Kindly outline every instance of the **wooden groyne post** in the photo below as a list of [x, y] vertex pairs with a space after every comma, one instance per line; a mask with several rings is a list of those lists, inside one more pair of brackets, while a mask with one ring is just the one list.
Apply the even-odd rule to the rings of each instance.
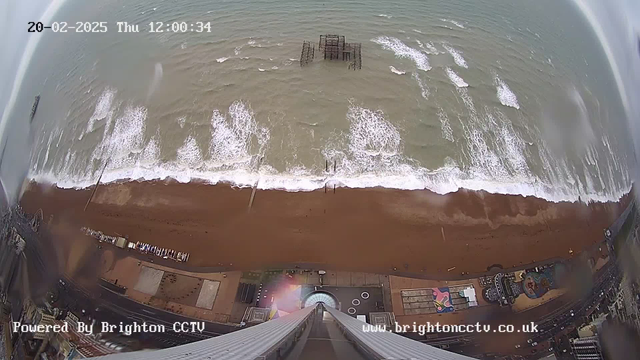
[[85, 206], [83, 211], [87, 211], [86, 210], [95, 194], [97, 190], [104, 172], [109, 162], [109, 159], [108, 159], [105, 164], [98, 179], [94, 188]]
[[[247, 212], [248, 212], [251, 210], [254, 200], [258, 184], [259, 180], [259, 177], [252, 189], [252, 194], [251, 192], [250, 200], [248, 205]], [[260, 157], [258, 161], [257, 170], [258, 173], [263, 157]]]

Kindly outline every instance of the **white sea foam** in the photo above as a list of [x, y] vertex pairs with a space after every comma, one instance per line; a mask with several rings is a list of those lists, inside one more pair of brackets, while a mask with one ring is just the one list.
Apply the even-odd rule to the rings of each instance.
[[512, 108], [520, 109], [520, 107], [516, 96], [511, 90], [505, 82], [503, 81], [496, 75], [494, 79], [494, 83], [496, 87], [497, 92], [497, 96], [500, 101], [502, 105], [507, 106], [514, 107]]
[[415, 29], [413, 29], [411, 30], [417, 33], [422, 34], [422, 31]]
[[432, 42], [429, 42], [425, 44], [426, 49], [434, 54], [438, 54], [443, 53], [440, 51], [436, 49]]
[[185, 140], [183, 145], [177, 150], [177, 163], [184, 166], [189, 169], [195, 169], [199, 168], [202, 164], [202, 152], [195, 138], [190, 134]]
[[431, 70], [427, 56], [422, 52], [408, 46], [398, 39], [393, 37], [381, 36], [370, 41], [381, 45], [383, 49], [393, 51], [397, 58], [408, 58], [414, 61], [418, 69], [425, 71]]
[[158, 163], [160, 156], [159, 135], [154, 135], [148, 142], [145, 146], [138, 160], [138, 165], [154, 165]]
[[51, 148], [51, 144], [53, 139], [53, 132], [51, 132], [46, 146], [46, 151], [44, 161], [43, 160], [42, 166], [46, 166]]
[[402, 71], [397, 69], [393, 66], [389, 66], [389, 67], [391, 71], [392, 72], [398, 75], [402, 75], [406, 74], [406, 71]]
[[383, 17], [388, 19], [392, 18], [392, 16], [385, 14], [380, 14], [376, 16], [381, 17]]
[[429, 42], [425, 44], [423, 44], [420, 40], [416, 39], [416, 41], [418, 44], [421, 50], [427, 54], [433, 55], [437, 55], [443, 53], [440, 51], [436, 48], [435, 47], [432, 42]]
[[403, 170], [402, 141], [399, 131], [386, 119], [382, 111], [376, 111], [351, 104], [346, 117], [350, 123], [349, 133], [339, 136], [328, 143], [323, 152], [326, 158], [337, 162], [339, 171], [336, 175], [342, 179], [377, 173], [391, 173]]
[[450, 45], [443, 43], [443, 47], [451, 54], [454, 59], [454, 61], [457, 65], [461, 67], [468, 68], [468, 66], [460, 51], [457, 50], [450, 46]]
[[105, 88], [105, 89], [100, 96], [97, 102], [93, 113], [90, 118], [87, 125], [87, 132], [91, 132], [94, 130], [96, 122], [107, 118], [108, 116], [112, 116], [112, 107], [116, 92], [116, 90], [112, 88]]
[[454, 142], [453, 132], [447, 115], [443, 108], [439, 108], [437, 115], [441, 123], [441, 127], [442, 135], [443, 138], [449, 141]]
[[140, 106], [128, 106], [125, 110], [122, 116], [116, 119], [113, 130], [107, 141], [106, 152], [101, 155], [108, 156], [110, 161], [109, 168], [119, 168], [132, 164], [132, 155], [141, 151], [143, 146], [143, 137], [146, 126], [147, 108]]
[[464, 87], [468, 87], [468, 85], [459, 75], [454, 72], [451, 68], [447, 67], [445, 71], [451, 82], [459, 88]]
[[422, 80], [417, 72], [413, 72], [412, 75], [413, 79], [417, 82], [420, 88], [422, 97], [427, 101], [430, 93], [429, 88]]
[[60, 143], [61, 140], [64, 133], [64, 129], [62, 129], [59, 134], [59, 136], [58, 140], [56, 144], [56, 147], [59, 147]]
[[182, 116], [176, 119], [176, 120], [178, 123], [180, 127], [180, 128], [184, 128], [184, 126], [186, 122], [186, 116]]
[[[253, 155], [262, 154], [269, 139], [269, 133], [268, 129], [258, 126], [255, 119], [253, 112], [244, 102], [236, 101], [229, 107], [228, 116], [223, 114], [216, 109], [213, 113], [211, 121], [212, 130], [209, 151], [211, 158], [211, 162], [217, 166], [236, 164], [250, 161]], [[258, 144], [258, 150], [255, 152], [251, 152], [251, 141], [256, 137]]]
[[216, 60], [218, 63], [222, 63], [229, 59], [228, 57], [219, 57], [221, 58], [217, 58]]
[[[237, 100], [225, 111], [214, 110], [211, 120], [211, 141], [208, 147], [199, 143], [194, 136], [188, 136], [171, 157], [164, 144], [160, 155], [160, 133], [145, 141], [147, 109], [141, 106], [126, 105], [121, 112], [115, 98], [109, 108], [115, 113], [113, 123], [107, 118], [103, 137], [89, 162], [80, 150], [64, 149], [66, 142], [60, 141], [63, 129], [38, 138], [38, 155], [29, 177], [37, 181], [52, 182], [63, 188], [79, 188], [94, 185], [106, 160], [111, 159], [102, 179], [106, 183], [125, 179], [146, 180], [172, 178], [182, 183], [198, 179], [211, 183], [227, 182], [240, 186], [253, 186], [258, 182], [258, 188], [298, 191], [322, 188], [325, 184], [358, 188], [378, 186], [401, 189], [427, 189], [440, 193], [448, 193], [462, 188], [508, 194], [532, 195], [555, 201], [582, 199], [600, 201], [615, 200], [630, 189], [614, 178], [613, 170], [629, 175], [620, 158], [608, 159], [615, 152], [613, 140], [602, 138], [602, 150], [588, 149], [584, 156], [584, 180], [575, 175], [574, 166], [565, 159], [552, 155], [545, 143], [534, 136], [545, 175], [537, 176], [530, 170], [527, 157], [529, 151], [520, 128], [516, 128], [507, 116], [498, 109], [486, 106], [477, 110], [467, 88], [455, 88], [468, 113], [459, 115], [461, 131], [457, 140], [464, 148], [465, 165], [446, 158], [442, 167], [433, 170], [424, 168], [415, 160], [405, 155], [402, 137], [403, 129], [389, 120], [383, 112], [351, 104], [345, 117], [350, 125], [348, 131], [333, 135], [322, 150], [324, 157], [337, 162], [337, 171], [326, 175], [323, 163], [317, 167], [289, 166], [281, 172], [271, 167], [267, 156], [257, 168], [257, 159], [265, 155], [270, 138], [268, 129], [259, 125], [249, 105]], [[449, 141], [456, 141], [447, 112], [439, 107], [437, 114], [441, 125], [442, 137]], [[608, 164], [609, 173], [599, 171], [599, 164]], [[62, 147], [46, 154], [56, 143], [57, 139]], [[614, 186], [604, 189], [603, 184], [615, 181]]]
[[458, 27], [463, 29], [465, 28], [463, 24], [454, 20], [446, 19], [442, 18], [441, 21], [450, 23]]

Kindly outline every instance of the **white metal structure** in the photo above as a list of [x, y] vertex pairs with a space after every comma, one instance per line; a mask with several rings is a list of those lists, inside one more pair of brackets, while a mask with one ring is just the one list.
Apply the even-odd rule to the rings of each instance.
[[327, 307], [337, 308], [337, 304], [335, 298], [331, 295], [327, 293], [323, 292], [315, 292], [310, 295], [306, 298], [304, 303], [304, 307], [314, 306], [320, 303], [324, 303]]
[[280, 318], [221, 336], [163, 350], [145, 351], [110, 355], [98, 358], [108, 360], [155, 360], [166, 359], [203, 360], [207, 359], [226, 360], [251, 360], [284, 359], [295, 345], [307, 340], [310, 323], [313, 327], [312, 319], [327, 311], [333, 317], [350, 343], [366, 359], [460, 360], [471, 358], [436, 348], [390, 332], [365, 332], [364, 327], [369, 325], [331, 307], [319, 303], [314, 306], [307, 307]]

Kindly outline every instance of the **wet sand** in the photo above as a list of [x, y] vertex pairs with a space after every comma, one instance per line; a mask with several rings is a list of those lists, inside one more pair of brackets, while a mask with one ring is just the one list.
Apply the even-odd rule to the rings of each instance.
[[485, 273], [490, 265], [498, 264], [506, 269], [549, 259], [576, 256], [582, 249], [603, 240], [603, 229], [610, 225], [630, 201], [629, 195], [617, 203], [552, 203], [538, 198], [493, 194], [463, 190], [445, 195], [438, 195], [426, 190], [408, 191], [377, 188], [361, 189], [342, 188], [309, 192], [257, 191], [252, 207], [247, 209], [253, 190], [233, 188], [228, 185], [184, 184], [173, 182], [127, 182], [100, 185], [87, 211], [82, 211], [93, 189], [71, 190], [32, 184], [22, 197], [22, 206], [30, 213], [42, 207], [46, 222], [52, 214], [55, 224], [90, 227], [112, 235], [117, 233], [128, 236], [131, 242], [140, 241], [191, 253], [188, 265], [199, 267], [228, 267], [241, 270], [256, 269], [287, 264], [308, 264], [329, 269], [386, 273], [394, 272], [439, 278], [460, 277], [462, 272], [473, 274]]

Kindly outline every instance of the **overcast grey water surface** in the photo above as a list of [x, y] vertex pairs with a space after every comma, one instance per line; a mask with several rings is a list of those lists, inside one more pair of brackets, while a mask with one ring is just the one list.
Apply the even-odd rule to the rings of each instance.
[[[34, 94], [43, 95], [36, 118], [30, 177], [68, 187], [83, 187], [94, 183], [108, 158], [109, 162], [103, 180], [173, 178], [185, 182], [194, 179], [290, 190], [311, 190], [325, 185], [427, 189], [442, 193], [464, 188], [514, 194], [533, 195], [553, 200], [615, 200], [631, 186], [627, 157], [631, 148], [624, 121], [624, 111], [604, 54], [585, 19], [569, 1], [479, 0], [431, 2], [293, 1], [114, 1], [101, 5], [67, 0], [53, 21], [107, 21], [107, 33], [47, 33], [36, 50], [12, 116], [27, 119]], [[362, 42], [362, 70], [352, 71], [345, 62], [316, 60], [308, 66], [300, 68], [299, 59], [303, 39], [317, 43], [319, 34], [343, 34], [349, 42]], [[210, 21], [212, 32], [150, 33], [149, 22], [196, 24]], [[118, 33], [117, 20], [139, 25], [140, 33]]]

